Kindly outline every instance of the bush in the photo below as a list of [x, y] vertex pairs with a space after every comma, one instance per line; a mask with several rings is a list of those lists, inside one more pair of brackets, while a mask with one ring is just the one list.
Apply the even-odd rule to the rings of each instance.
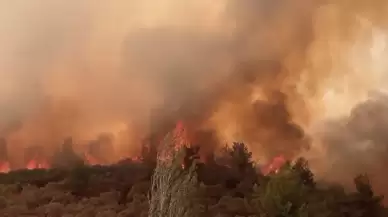
[[68, 179], [65, 184], [66, 186], [72, 193], [73, 194], [77, 196], [86, 196], [86, 195], [88, 191], [88, 186], [92, 174], [90, 168], [89, 168], [85, 166], [79, 166], [75, 168], [71, 171], [71, 172]]

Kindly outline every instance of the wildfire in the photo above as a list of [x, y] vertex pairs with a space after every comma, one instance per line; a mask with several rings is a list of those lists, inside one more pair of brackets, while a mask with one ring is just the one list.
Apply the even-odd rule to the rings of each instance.
[[275, 157], [272, 161], [261, 169], [263, 174], [266, 175], [270, 174], [271, 173], [277, 173], [282, 166], [286, 163], [286, 158], [285, 160], [284, 156], [280, 155], [280, 156]]
[[[175, 146], [174, 146], [176, 151], [177, 151], [183, 147], [187, 146], [189, 145], [189, 141], [184, 125], [182, 121], [178, 121], [174, 130]], [[183, 162], [181, 165], [182, 169], [185, 169], [185, 165]]]
[[87, 164], [90, 165], [100, 165], [100, 164], [97, 159], [93, 157], [93, 156], [87, 153], [84, 153], [84, 158]]
[[10, 166], [9, 162], [3, 161], [5, 162], [0, 162], [0, 173], [8, 173], [10, 170]]
[[45, 161], [44, 160], [39, 162], [40, 161], [38, 161], [34, 159], [30, 161], [29, 161], [26, 166], [26, 169], [30, 170], [37, 169], [46, 169], [50, 168], [49, 164]]
[[[195, 147], [190, 147], [190, 140], [188, 132], [183, 121], [178, 121], [175, 126], [172, 132], [173, 139], [174, 143], [172, 149], [176, 151], [186, 147], [190, 149]], [[283, 166], [286, 161], [283, 156], [278, 156], [273, 159], [270, 163], [260, 169], [265, 176], [271, 173], [277, 173], [279, 169]], [[50, 169], [50, 163], [41, 156], [39, 157], [35, 157], [29, 158], [33, 160], [28, 160], [24, 168], [29, 170], [40, 169]], [[92, 166], [97, 165], [105, 165], [110, 164], [102, 160], [97, 157], [92, 153], [87, 151], [82, 154], [85, 163]], [[7, 173], [12, 169], [8, 161], [0, 161], [0, 173]], [[132, 156], [130, 157], [124, 158], [132, 162], [142, 162], [143, 158], [139, 156]], [[160, 159], [168, 161], [171, 161], [171, 153], [168, 153], [173, 150], [167, 150], [167, 155], [159, 155]], [[186, 156], [181, 165], [182, 169], [187, 169]], [[126, 160], [122, 160], [123, 163]], [[188, 155], [190, 156], [190, 152]]]
[[[165, 163], [170, 164], [174, 155], [174, 153], [178, 152], [181, 148], [189, 146], [189, 142], [187, 134], [184, 125], [182, 121], [178, 121], [176, 124], [172, 134], [173, 143], [171, 147], [170, 144], [161, 150], [158, 154], [158, 160]], [[181, 167], [185, 169], [183, 161]]]
[[173, 133], [175, 141], [175, 150], [178, 150], [183, 147], [188, 145], [189, 143], [189, 141], [186, 130], [182, 121], [178, 121], [176, 125]]
[[134, 162], [137, 162], [138, 163], [142, 161], [142, 158], [138, 156], [133, 157], [129, 158]]
[[[49, 169], [50, 167], [49, 163], [43, 160], [44, 161], [39, 161], [35, 159], [34, 159], [32, 160], [31, 160], [26, 164], [25, 169], [29, 170], [40, 169]], [[11, 171], [11, 167], [9, 162], [5, 161], [1, 162], [0, 163], [0, 173], [7, 173]]]
[[[99, 160], [90, 154], [86, 152], [84, 154], [84, 159], [86, 164], [93, 166], [98, 165], [105, 165], [108, 163], [104, 163]], [[124, 162], [128, 160], [132, 162], [138, 162], [136, 163], [142, 162], [143, 159], [139, 156], [136, 156], [132, 157], [127, 157], [123, 158], [117, 162]]]

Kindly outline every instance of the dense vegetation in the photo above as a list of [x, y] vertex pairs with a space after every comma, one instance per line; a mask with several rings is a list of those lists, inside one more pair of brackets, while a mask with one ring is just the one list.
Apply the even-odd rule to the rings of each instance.
[[[238, 216], [267, 217], [369, 217], [386, 216], [385, 209], [381, 204], [382, 197], [375, 195], [366, 175], [360, 175], [354, 179], [356, 192], [346, 192], [342, 186], [316, 183], [306, 161], [302, 159], [292, 163], [287, 163], [277, 171], [265, 176], [258, 171], [251, 159], [251, 155], [243, 144], [235, 144], [232, 148], [225, 149], [223, 156], [215, 158], [205, 164], [197, 162], [196, 154], [198, 150], [185, 148], [185, 155], [180, 162], [176, 162], [174, 180], [178, 180], [181, 174], [195, 174], [195, 180], [187, 178], [179, 183], [188, 183], [192, 186], [189, 197], [180, 196], [179, 202], [185, 199], [195, 201], [195, 212], [199, 216], [233, 217]], [[47, 216], [54, 217], [71, 216], [110, 217], [114, 216], [127, 217], [147, 216], [150, 209], [149, 201], [153, 201], [150, 194], [152, 175], [155, 167], [153, 163], [145, 161], [141, 163], [129, 161], [109, 166], [90, 166], [79, 165], [71, 169], [62, 169], [14, 171], [7, 174], [0, 174], [0, 216], [8, 217], [29, 216]]]

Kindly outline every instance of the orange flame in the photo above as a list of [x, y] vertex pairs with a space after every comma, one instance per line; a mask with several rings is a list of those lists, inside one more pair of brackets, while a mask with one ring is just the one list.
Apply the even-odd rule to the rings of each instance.
[[4, 162], [0, 162], [0, 173], [8, 173], [10, 170], [10, 166], [9, 162], [5, 161]]
[[141, 162], [142, 160], [142, 158], [138, 156], [133, 157], [129, 158], [134, 162]]
[[45, 161], [38, 162], [38, 161], [34, 159], [32, 160], [31, 160], [27, 163], [26, 168], [26, 169], [30, 170], [37, 169], [46, 169], [50, 168], [49, 164]]
[[186, 130], [182, 121], [178, 121], [173, 132], [174, 137], [175, 141], [175, 149], [178, 150], [184, 146], [186, 146], [190, 143], [187, 142], [189, 141]]
[[286, 158], [285, 160], [284, 156], [280, 155], [280, 156], [275, 157], [270, 163], [262, 168], [262, 173], [265, 175], [267, 175], [271, 173], [278, 173], [279, 169], [286, 163]]
[[[178, 121], [175, 128], [173, 134], [174, 132], [175, 144], [175, 150], [177, 151], [181, 148], [189, 145], [189, 141], [186, 130], [182, 121]], [[185, 166], [183, 162], [181, 165], [182, 169], [185, 169]]]
[[91, 155], [87, 153], [84, 153], [84, 157], [87, 164], [92, 165], [100, 165], [100, 164], [96, 158], [95, 158]]

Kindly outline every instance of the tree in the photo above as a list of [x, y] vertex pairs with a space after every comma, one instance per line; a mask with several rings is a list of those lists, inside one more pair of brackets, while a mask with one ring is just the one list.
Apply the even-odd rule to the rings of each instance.
[[308, 161], [303, 158], [299, 158], [294, 164], [292, 167], [293, 170], [299, 175], [301, 180], [304, 185], [311, 187], [315, 187], [314, 175], [311, 171], [308, 166]]
[[267, 182], [259, 186], [255, 187], [253, 195], [253, 202], [255, 205], [256, 210], [258, 214], [264, 214], [268, 217], [275, 217], [279, 216], [283, 217], [290, 216], [298, 216], [299, 212], [303, 209], [304, 205], [304, 199], [307, 192], [298, 174], [293, 171], [291, 165], [286, 165], [277, 173], [271, 175]]
[[158, 152], [157, 163], [152, 179], [150, 201], [149, 217], [195, 217], [200, 216], [200, 210], [196, 198], [198, 197], [197, 193], [198, 185], [196, 170], [196, 164], [194, 160], [188, 169], [183, 166], [186, 155], [189, 149], [182, 147], [177, 150], [175, 145], [176, 143], [175, 138], [172, 134], [168, 134], [163, 143], [161, 144]]
[[323, 191], [316, 188], [312, 173], [308, 167], [307, 161], [300, 159], [293, 164], [289, 162], [282, 166], [277, 173], [271, 173], [260, 185], [255, 187], [253, 191], [252, 203], [253, 203], [257, 214], [261, 216], [263, 215], [267, 217], [296, 217], [313, 216], [326, 217], [331, 216], [332, 213], [326, 200], [326, 191]]
[[382, 203], [383, 196], [376, 196], [374, 193], [367, 175], [359, 175], [354, 179], [354, 183], [356, 188], [356, 192], [349, 195], [345, 200], [346, 201], [341, 201], [342, 207], [343, 205], [342, 213], [349, 216], [372, 217], [377, 217], [382, 216], [384, 209], [381, 203]]
[[199, 160], [199, 148], [198, 146], [194, 147], [189, 147], [183, 146], [185, 147], [182, 147], [184, 154], [183, 164], [184, 168], [190, 168], [194, 163], [196, 167]]
[[236, 170], [239, 174], [241, 176], [245, 175], [247, 173], [252, 172], [252, 170], [256, 170], [254, 168], [254, 163], [252, 159], [252, 154], [244, 143], [232, 143], [234, 144], [230, 147], [226, 145], [221, 151], [221, 155], [217, 158], [217, 161], [221, 164], [226, 165], [231, 168]]
[[246, 170], [251, 168], [253, 167], [252, 154], [244, 143], [233, 143], [233, 145], [232, 147], [228, 149], [228, 153], [231, 158], [232, 162], [241, 172], [245, 172]]

